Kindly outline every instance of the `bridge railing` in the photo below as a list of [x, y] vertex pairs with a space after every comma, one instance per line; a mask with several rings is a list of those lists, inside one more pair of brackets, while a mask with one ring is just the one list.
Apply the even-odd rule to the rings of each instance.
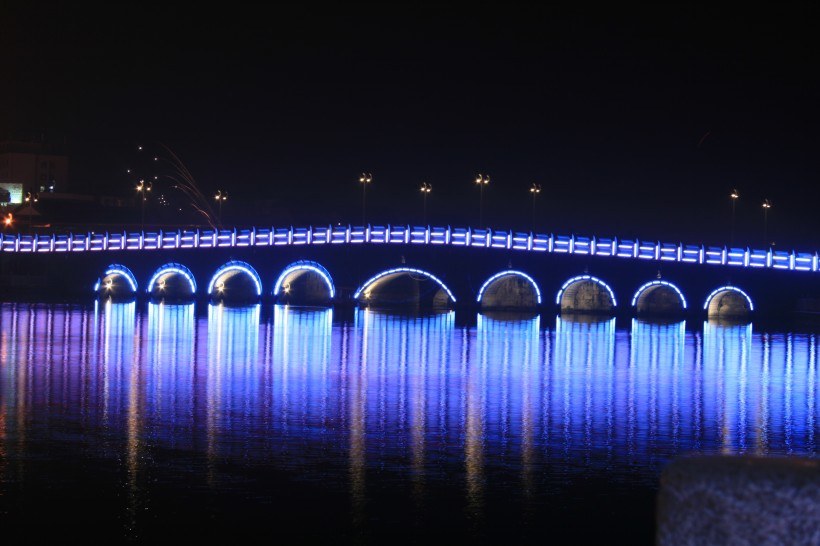
[[444, 226], [401, 225], [330, 225], [324, 226], [178, 230], [66, 233], [44, 234], [0, 233], [0, 251], [8, 253], [48, 253], [212, 248], [338, 244], [384, 244], [437, 245], [507, 249], [523, 251], [628, 258], [632, 259], [816, 272], [820, 269], [820, 257], [817, 253], [764, 249], [696, 245], [632, 239], [605, 238], [485, 229]]

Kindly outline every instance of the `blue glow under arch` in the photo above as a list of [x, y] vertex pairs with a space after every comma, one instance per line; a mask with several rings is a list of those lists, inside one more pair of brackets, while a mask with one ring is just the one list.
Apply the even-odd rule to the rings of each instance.
[[253, 267], [246, 262], [234, 260], [226, 263], [219, 267], [212, 277], [208, 286], [208, 294], [212, 294], [216, 283], [221, 276], [227, 273], [234, 271], [243, 272], [251, 277], [255, 285], [257, 296], [261, 296], [262, 291], [261, 284], [261, 278]]
[[502, 277], [509, 276], [518, 276], [527, 280], [533, 287], [536, 293], [537, 299], [539, 306], [542, 302], [541, 292], [537, 284], [532, 277], [521, 271], [515, 270], [506, 270], [495, 274], [485, 281], [485, 283], [481, 286], [476, 299], [477, 304], [481, 302], [484, 292], [489, 285], [494, 281]]
[[111, 264], [106, 269], [101, 277], [97, 281], [94, 287], [95, 292], [99, 290], [102, 285], [102, 281], [109, 276], [121, 276], [125, 278], [132, 290], [136, 294], [138, 285], [135, 276], [128, 267], [120, 264]]
[[430, 273], [422, 270], [411, 268], [396, 268], [384, 271], [368, 279], [353, 295], [353, 299], [358, 299], [361, 293], [367, 289], [371, 285], [383, 277], [399, 273], [414, 273], [422, 275], [436, 282], [448, 295], [453, 303], [455, 303], [456, 299], [450, 289], [439, 279]]
[[687, 302], [681, 290], [675, 285], [667, 281], [659, 280], [654, 280], [646, 283], [637, 289], [632, 299], [631, 306], [635, 307], [639, 298], [646, 290], [651, 288], [654, 286], [664, 286], [673, 290], [678, 296], [681, 302], [683, 309], [687, 309]]
[[168, 263], [159, 267], [152, 276], [147, 286], [146, 291], [147, 293], [151, 293], [158, 278], [165, 274], [170, 274], [174, 273], [182, 275], [188, 282], [191, 288], [192, 293], [196, 294], [196, 283], [192, 272], [184, 265], [177, 263]]
[[606, 289], [611, 298], [613, 308], [617, 306], [616, 298], [612, 289], [604, 282], [599, 278], [588, 275], [581, 275], [569, 279], [562, 285], [556, 297], [555, 304], [560, 305], [562, 296], [567, 288], [573, 284], [582, 281], [590, 281], [595, 283]]
[[712, 291], [707, 297], [704, 304], [703, 309], [708, 310], [710, 304], [714, 297], [721, 293], [726, 292], [736, 292], [740, 294], [745, 298], [749, 305], [749, 310], [754, 312], [754, 306], [752, 300], [748, 294], [738, 287], [727, 285], [718, 288]]
[[327, 270], [317, 262], [309, 261], [299, 261], [291, 264], [285, 268], [278, 278], [275, 284], [272, 292], [274, 296], [278, 296], [281, 290], [285, 279], [291, 274], [298, 271], [311, 271], [317, 273], [327, 285], [330, 295], [330, 299], [335, 299], [335, 287], [331, 276]]

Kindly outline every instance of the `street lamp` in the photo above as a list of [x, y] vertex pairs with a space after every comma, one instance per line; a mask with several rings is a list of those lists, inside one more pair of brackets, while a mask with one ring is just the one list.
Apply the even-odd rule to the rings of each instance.
[[769, 199], [764, 199], [762, 206], [764, 211], [764, 227], [763, 238], [764, 246], [768, 244], [767, 241], [767, 218], [768, 212], [772, 205]]
[[730, 195], [732, 202], [732, 212], [731, 225], [730, 246], [733, 246], [734, 242], [735, 218], [735, 208], [736, 202], [739, 197], [739, 193], [737, 189], [733, 189]]
[[532, 206], [532, 232], [535, 233], [536, 203], [536, 197], [541, 191], [541, 184], [532, 183], [530, 189], [531, 194], [533, 199]]
[[136, 188], [140, 195], [141, 203], [141, 231], [144, 231], [144, 211], [145, 203], [147, 200], [147, 192], [150, 192], [152, 188], [152, 182], [141, 179], [137, 185]]
[[360, 176], [359, 181], [362, 185], [363, 193], [363, 207], [362, 226], [366, 225], [366, 188], [368, 184], [372, 183], [372, 173], [362, 173]]
[[228, 197], [228, 191], [218, 190], [215, 195], [215, 199], [218, 203], [218, 224], [220, 228], [222, 227], [221, 220], [221, 214], [222, 204]]
[[432, 190], [432, 185], [426, 182], [422, 182], [420, 189], [422, 193], [423, 197], [423, 223], [426, 224], [426, 200], [428, 195]]
[[[26, 192], [23, 200], [27, 203], [34, 203], [38, 202], [39, 198], [39, 194], [37, 193]], [[34, 213], [33, 207], [32, 209], [28, 211], [28, 231], [31, 232], [32, 217]]]
[[484, 186], [488, 185], [490, 181], [489, 175], [484, 175], [479, 173], [475, 179], [475, 183], [479, 186], [480, 190], [479, 222], [479, 227], [483, 226], [483, 190]]

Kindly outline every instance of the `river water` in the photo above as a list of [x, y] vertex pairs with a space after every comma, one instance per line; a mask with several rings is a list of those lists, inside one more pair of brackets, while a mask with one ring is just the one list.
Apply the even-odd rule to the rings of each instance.
[[757, 328], [754, 323], [664, 322], [536, 314], [477, 315], [466, 320], [452, 312], [426, 314], [360, 310], [343, 313], [331, 309], [273, 306], [231, 307], [100, 302], [88, 305], [0, 303], [0, 527], [5, 541], [18, 543], [69, 537], [84, 541], [151, 542], [166, 540], [368, 543], [602, 543], [653, 544], [656, 500], [662, 468], [676, 456], [699, 453], [817, 456], [817, 334], [812, 328], [783, 330]]

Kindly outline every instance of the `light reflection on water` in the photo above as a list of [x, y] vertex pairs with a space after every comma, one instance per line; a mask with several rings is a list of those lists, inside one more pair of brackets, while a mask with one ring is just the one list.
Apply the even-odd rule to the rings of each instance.
[[124, 475], [111, 475], [127, 490], [122, 533], [138, 536], [142, 514], [152, 502], [152, 477], [164, 463], [205, 476], [205, 488], [225, 487], [224, 462], [264, 464], [345, 491], [352, 528], [366, 528], [379, 504], [385, 475], [408, 489], [411, 504], [418, 514], [444, 489], [462, 496], [461, 516], [477, 534], [494, 504], [510, 495], [525, 517], [581, 476], [654, 488], [662, 465], [676, 455], [692, 452], [816, 455], [816, 334], [755, 332], [752, 324], [631, 321], [629, 328], [617, 328], [615, 319], [546, 317], [539, 315], [478, 315], [474, 327], [457, 326], [453, 311], [414, 317], [358, 309], [350, 322], [334, 322], [332, 309], [208, 306], [206, 315], [197, 316], [192, 305], [149, 304], [145, 313], [134, 304], [101, 303], [92, 308], [2, 304], [0, 312], [0, 497], [25, 484], [30, 459], [50, 456], [42, 444], [59, 445], [78, 457], [87, 452], [124, 461]]

